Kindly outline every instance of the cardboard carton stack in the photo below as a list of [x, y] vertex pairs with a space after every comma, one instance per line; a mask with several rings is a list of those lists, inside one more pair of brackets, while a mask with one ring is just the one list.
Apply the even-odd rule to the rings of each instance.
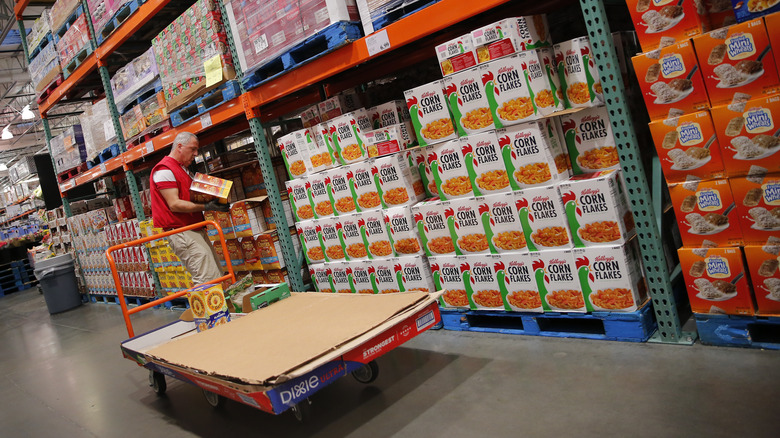
[[32, 82], [35, 88], [36, 93], [40, 93], [47, 88], [47, 86], [57, 79], [60, 75], [62, 71], [57, 50], [54, 44], [49, 44], [38, 53], [29, 63], [29, 70]]
[[775, 56], [773, 21], [780, 19], [776, 13], [760, 18], [745, 19], [735, 8], [740, 23], [693, 35], [678, 35], [677, 43], [636, 56], [633, 60], [651, 119], [650, 128], [669, 189], [683, 244], [678, 252], [693, 312], [710, 313], [775, 315], [780, 312], [780, 296], [772, 295], [773, 273], [768, 263], [757, 278], [758, 266], [752, 272], [746, 255], [750, 253], [754, 264], [772, 259], [777, 249], [775, 239], [780, 228], [780, 208], [775, 214], [774, 190], [780, 180], [780, 164], [775, 154], [780, 148], [774, 122], [780, 113], [780, 83]]
[[[82, 13], [68, 29], [63, 35], [59, 36], [59, 40], [56, 43], [57, 50], [59, 55], [61, 65], [66, 66], [86, 47], [92, 44], [90, 38], [90, 33], [85, 15]], [[66, 72], [65, 76], [70, 74]]]

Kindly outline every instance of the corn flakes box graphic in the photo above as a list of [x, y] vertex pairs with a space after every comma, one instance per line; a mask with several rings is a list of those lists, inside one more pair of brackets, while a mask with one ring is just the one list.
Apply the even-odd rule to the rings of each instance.
[[349, 168], [345, 166], [328, 170], [324, 172], [324, 181], [327, 188], [328, 195], [335, 214], [337, 216], [354, 212], [356, 209], [355, 199], [353, 198], [348, 177]]
[[521, 124], [502, 129], [496, 131], [502, 157], [512, 190], [548, 185], [569, 178], [570, 174], [567, 164], [568, 156], [562, 148], [556, 132], [554, 123], [548, 123], [544, 121], [536, 121]]
[[378, 190], [372, 172], [373, 160], [367, 160], [367, 161], [356, 163], [346, 166], [346, 175], [351, 193], [351, 196], [355, 202], [356, 211], [360, 212], [381, 207], [381, 203]]
[[372, 266], [372, 262], [368, 261], [353, 261], [349, 262], [346, 262], [347, 266], [346, 271], [353, 293], [368, 294], [372, 294], [376, 293], [372, 284], [369, 272], [369, 267]]
[[532, 267], [534, 276], [545, 312], [549, 311], [564, 312], [587, 312], [585, 300], [576, 272], [576, 267], [572, 250], [553, 250], [530, 253]]
[[385, 222], [383, 210], [372, 210], [354, 214], [358, 219], [358, 224], [360, 228], [361, 237], [367, 251], [367, 257], [371, 260], [379, 259], [396, 256], [390, 238]]
[[325, 218], [317, 220], [316, 224], [319, 238], [325, 254], [325, 261], [330, 262], [341, 261], [345, 260], [345, 255], [344, 250], [339, 239], [337, 227], [338, 222], [338, 218], [332, 217], [334, 218]]
[[504, 310], [503, 299], [499, 282], [502, 276], [498, 276], [503, 266], [499, 255], [487, 255], [485, 256], [465, 256], [468, 267], [467, 271], [463, 272], [465, 286], [470, 308], [474, 310]]
[[417, 171], [409, 167], [405, 153], [401, 152], [389, 156], [376, 158], [373, 162], [371, 170], [375, 180], [375, 184], [378, 188], [382, 207], [387, 208], [404, 205], [411, 205], [425, 198], [425, 191]]
[[580, 108], [594, 106], [603, 103], [602, 86], [594, 61], [594, 56], [587, 36], [574, 39], [554, 45], [555, 61], [558, 71], [558, 76], [564, 101], [566, 108]]
[[437, 291], [445, 291], [439, 299], [440, 306], [446, 308], [470, 308], [464, 280], [464, 273], [469, 270], [469, 265], [465, 256], [456, 256], [440, 256], [430, 257], [429, 260], [433, 281]]
[[559, 97], [560, 83], [556, 74], [553, 74], [554, 53], [551, 48], [539, 49], [520, 52], [519, 57], [530, 92], [533, 101], [538, 113], [543, 116], [548, 116], [565, 109], [564, 103], [562, 99], [562, 92]]
[[468, 170], [468, 166], [473, 166], [473, 161], [469, 165], [465, 155], [471, 152], [467, 150], [464, 151], [461, 144], [458, 140], [454, 140], [432, 146], [428, 150], [427, 161], [434, 179], [437, 188], [437, 192], [442, 200], [448, 200], [460, 197], [470, 196], [474, 195], [473, 188]]
[[[508, 253], [527, 253], [528, 251], [525, 234], [523, 232], [516, 203], [517, 197], [514, 192], [505, 193], [490, 195], [484, 197], [484, 202], [487, 206], [489, 218], [484, 228], [491, 253], [495, 254]], [[481, 212], [481, 217], [485, 214]]]
[[647, 289], [639, 260], [638, 241], [635, 237], [623, 245], [581, 248], [574, 249], [575, 265], [577, 269], [577, 275], [585, 298], [587, 311], [633, 312], [637, 310], [647, 297]]
[[477, 65], [477, 56], [470, 33], [459, 37], [436, 46], [435, 50], [442, 74], [445, 77], [463, 70], [471, 68]]
[[745, 266], [743, 260], [742, 248], [699, 248], [681, 247], [678, 251], [682, 271], [691, 306], [691, 310], [695, 313], [731, 314], [754, 315], [755, 309]]
[[348, 272], [349, 266], [347, 262], [334, 262], [330, 263], [331, 277], [335, 293], [346, 294], [353, 293], [353, 290], [349, 280]]
[[399, 256], [416, 255], [423, 255], [424, 251], [418, 235], [416, 225], [413, 218], [410, 206], [402, 206], [383, 210], [385, 222], [388, 230], [391, 243], [395, 251]]
[[422, 202], [412, 206], [412, 213], [423, 248], [428, 256], [455, 254], [455, 247], [447, 223], [443, 206], [437, 197], [434, 199]]
[[520, 221], [521, 228], [524, 234], [528, 250], [534, 252], [544, 250], [572, 248], [572, 236], [567, 222], [564, 208], [561, 202], [560, 196], [555, 186], [544, 187], [524, 189], [515, 193], [515, 201]]
[[481, 83], [481, 74], [477, 67], [454, 74], [443, 80], [444, 90], [455, 127], [460, 137], [490, 130], [495, 128], [490, 106]]
[[772, 237], [780, 237], [780, 174], [771, 174], [762, 178], [756, 177], [749, 177], [730, 178], [729, 182], [736, 207], [736, 211], [742, 233], [742, 239], [745, 244], [761, 245], [765, 243]]
[[759, 315], [766, 315], [773, 316], [780, 315], [780, 271], [778, 267], [780, 264], [780, 246], [776, 245], [750, 245], [743, 247], [744, 251], [753, 291], [756, 301]]
[[669, 192], [677, 221], [683, 245], [690, 247], [699, 247], [708, 241], [720, 246], [735, 246], [743, 244], [743, 235], [730, 185], [728, 179], [717, 179], [707, 181], [673, 184], [669, 186]]
[[403, 122], [403, 123], [380, 128], [366, 132], [365, 134], [368, 153], [368, 156], [372, 158], [391, 154], [399, 152], [412, 145], [413, 142], [410, 133], [413, 132], [410, 122]]
[[510, 184], [498, 139], [494, 130], [482, 133], [460, 138], [461, 150], [465, 152], [465, 162], [474, 194], [478, 196], [502, 192], [511, 191]]
[[291, 180], [285, 182], [286, 188], [293, 213], [296, 221], [308, 220], [314, 218], [314, 211], [309, 194], [310, 189], [307, 191], [307, 185], [311, 186], [307, 178], [300, 178]]
[[230, 321], [230, 314], [228, 310], [222, 287], [221, 285], [202, 284], [194, 287], [188, 290], [187, 295], [195, 324], [198, 332], [204, 331], [219, 325], [225, 324]]
[[526, 80], [525, 71], [519, 53], [480, 65], [479, 70], [485, 95], [489, 103], [495, 127], [500, 128], [537, 119], [542, 116], [538, 112], [531, 94], [530, 84]]
[[296, 228], [306, 259], [308, 265], [311, 265], [324, 262], [325, 260], [324, 250], [321, 244], [317, 227], [317, 220], [309, 220], [296, 223]]
[[571, 164], [574, 174], [592, 173], [604, 170], [621, 169], [616, 143], [613, 136], [612, 126], [605, 106], [597, 106], [574, 113], [561, 116], [560, 121], [563, 131], [564, 140], [571, 160]]
[[404, 92], [407, 106], [417, 140], [421, 146], [433, 144], [457, 138], [457, 134], [454, 127], [443, 90], [443, 82], [439, 80]]
[[331, 162], [330, 168], [339, 165], [340, 163], [339, 155], [333, 143], [328, 124], [324, 122], [313, 126], [308, 130], [313, 136], [320, 154], [327, 153]]
[[421, 179], [421, 181], [425, 190], [426, 197], [425, 199], [436, 197], [438, 197], [438, 191], [435, 179], [432, 172], [431, 167], [427, 160], [428, 154], [432, 147], [433, 146], [427, 146], [425, 147], [417, 147], [407, 151], [411, 160], [410, 165], [416, 168]]
[[341, 245], [345, 252], [347, 261], [351, 261], [364, 260], [368, 259], [367, 250], [368, 246], [364, 240], [360, 230], [360, 221], [363, 215], [357, 214], [339, 216], [337, 226], [337, 231]]
[[327, 122], [328, 132], [333, 149], [337, 152], [340, 163], [343, 165], [365, 160], [368, 156], [365, 146], [366, 143], [364, 133], [360, 130], [356, 116], [354, 113], [348, 113]]
[[[311, 162], [308, 148], [305, 144], [305, 140], [302, 137], [303, 132], [297, 131], [280, 137], [277, 141], [278, 146], [282, 154], [287, 171], [292, 179], [305, 176], [315, 171]], [[316, 145], [312, 137], [312, 142]]]
[[328, 275], [330, 263], [322, 263], [310, 267], [309, 270], [317, 291], [324, 293], [333, 293], [335, 288], [331, 283], [329, 273]]
[[504, 19], [486, 26], [473, 30], [471, 36], [476, 48], [478, 61], [482, 63], [518, 52], [531, 50], [551, 45], [548, 29], [546, 15], [534, 15], [509, 18]]
[[368, 268], [370, 278], [374, 291], [379, 294], [398, 293], [401, 291], [402, 274], [398, 263], [398, 258], [389, 258], [385, 259], [380, 259], [372, 261]]
[[317, 173], [308, 178], [307, 179], [306, 188], [310, 203], [313, 207], [314, 213], [314, 218], [318, 219], [330, 217], [334, 216], [334, 212], [333, 205], [326, 181], [327, 174], [323, 173]]
[[371, 122], [372, 129], [377, 129], [397, 125], [410, 120], [408, 110], [404, 101], [402, 100], [394, 100], [373, 107], [368, 109], [367, 112]]
[[558, 187], [573, 241], [575, 247], [597, 246], [612, 244], [621, 244], [628, 241], [636, 232], [634, 220], [628, 202], [627, 194], [619, 171], [612, 170], [596, 173], [576, 176], [566, 182], [561, 183]]
[[401, 279], [399, 283], [401, 292], [412, 291], [435, 292], [435, 286], [431, 274], [431, 269], [427, 259], [423, 256], [404, 256], [395, 258], [395, 269], [401, 269]]
[[489, 224], [489, 214], [487, 205], [482, 197], [475, 198], [461, 198], [450, 201], [441, 201], [451, 238], [455, 245], [456, 255], [485, 254], [489, 253], [489, 247], [485, 229]]
[[504, 305], [504, 310], [522, 312], [543, 312], [544, 310], [532, 266], [532, 259], [529, 253], [524, 254], [506, 254], [500, 255], [496, 270], [496, 274]]

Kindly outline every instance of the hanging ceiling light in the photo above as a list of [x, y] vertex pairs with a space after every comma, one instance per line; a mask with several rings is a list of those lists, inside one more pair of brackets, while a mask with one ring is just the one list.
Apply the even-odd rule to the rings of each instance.
[[12, 133], [10, 132], [9, 127], [10, 125], [3, 128], [2, 133], [2, 134], [0, 137], [0, 139], [4, 139], [5, 140], [10, 139], [14, 137]]
[[23, 109], [21, 113], [21, 115], [23, 120], [27, 120], [34, 119], [36, 114], [32, 112], [28, 103]]

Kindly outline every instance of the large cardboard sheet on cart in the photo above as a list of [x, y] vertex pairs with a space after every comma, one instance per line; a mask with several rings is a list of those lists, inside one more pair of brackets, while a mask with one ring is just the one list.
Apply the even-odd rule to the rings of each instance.
[[173, 340], [146, 353], [150, 356], [161, 361], [220, 378], [252, 384], [268, 385], [285, 380], [284, 376], [327, 355], [331, 356], [342, 348], [346, 353], [350, 341], [383, 324], [393, 317], [430, 299], [427, 293], [410, 292], [384, 295], [294, 293], [291, 297], [226, 324], [192, 335]]

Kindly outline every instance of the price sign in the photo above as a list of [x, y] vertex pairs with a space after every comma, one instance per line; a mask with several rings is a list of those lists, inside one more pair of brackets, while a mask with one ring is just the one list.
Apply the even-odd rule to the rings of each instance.
[[100, 170], [101, 174], [105, 174], [107, 172], [106, 165], [105, 163], [101, 163], [100, 166]]
[[373, 56], [387, 50], [391, 47], [387, 33], [386, 29], [385, 29], [368, 36], [365, 38], [367, 49], [370, 56]]
[[146, 153], [148, 154], [154, 152], [154, 146], [153, 141], [148, 141], [145, 146], [146, 146]]
[[200, 117], [200, 121], [202, 126], [202, 128], [207, 128], [211, 126], [212, 125], [212, 121], [210, 115], [211, 114], [207, 112]]

